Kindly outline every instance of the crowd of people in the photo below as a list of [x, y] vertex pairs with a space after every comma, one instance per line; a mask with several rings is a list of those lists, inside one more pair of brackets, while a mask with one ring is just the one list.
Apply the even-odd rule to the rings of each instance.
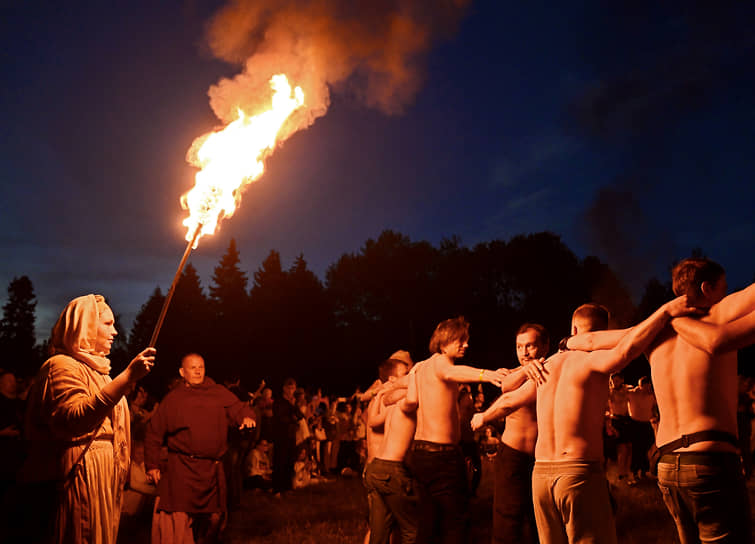
[[[154, 366], [156, 350], [144, 348], [121, 374], [111, 378], [108, 356], [116, 332], [113, 313], [100, 295], [81, 296], [67, 304], [53, 330], [50, 357], [30, 384], [21, 384], [11, 372], [0, 371], [0, 489], [6, 537], [32, 542], [113, 542], [128, 524], [150, 524], [152, 543], [219, 541], [230, 511], [238, 507], [243, 489], [281, 499], [294, 490], [338, 477], [362, 477], [367, 496], [369, 525], [364, 542], [467, 542], [468, 505], [479, 484], [481, 459], [489, 458], [495, 473], [492, 525], [493, 542], [617, 542], [605, 462], [614, 457], [619, 481], [631, 486], [646, 478], [655, 478], [682, 542], [750, 542], [750, 505], [745, 483], [752, 470], [753, 381], [737, 377], [736, 350], [755, 342], [755, 284], [728, 296], [723, 268], [707, 259], [686, 259], [672, 270], [675, 298], [631, 329], [608, 330], [609, 314], [604, 307], [589, 302], [574, 310], [570, 334], [553, 350], [548, 332], [539, 323], [524, 323], [514, 336], [518, 367], [493, 370], [460, 364], [469, 344], [469, 323], [461, 317], [440, 322], [429, 341], [430, 357], [416, 364], [407, 351], [398, 350], [381, 363], [373, 385], [344, 398], [302, 388], [290, 377], [276, 394], [263, 380], [254, 392], [244, 388], [237, 377], [218, 384], [207, 375], [202, 354], [187, 353], [167, 394], [155, 400], [138, 383]], [[621, 370], [644, 352], [652, 370], [633, 387], [623, 382]], [[24, 513], [25, 497], [36, 500], [32, 524]], [[501, 390], [501, 394], [486, 400], [484, 383]]]

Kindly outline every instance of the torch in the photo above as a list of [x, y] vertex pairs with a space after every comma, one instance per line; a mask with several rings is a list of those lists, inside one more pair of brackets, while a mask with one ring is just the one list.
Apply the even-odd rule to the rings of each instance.
[[189, 216], [182, 222], [187, 228], [188, 243], [162, 307], [148, 347], [154, 347], [170, 303], [188, 256], [197, 243], [201, 235], [214, 233], [220, 217], [231, 217], [237, 206], [245, 183], [253, 182], [261, 176], [264, 171], [263, 159], [275, 148], [279, 130], [292, 113], [304, 104], [304, 96], [301, 87], [292, 89], [285, 75], [279, 74], [271, 77], [270, 84], [273, 91], [271, 108], [254, 116], [247, 116], [239, 109], [237, 119], [221, 130], [204, 135], [194, 141], [187, 157], [190, 163], [200, 169], [195, 176], [196, 186], [180, 198], [182, 207], [189, 210]]
[[167, 310], [187, 259], [198, 237], [202, 227], [201, 222], [196, 229], [194, 234], [191, 240], [188, 244], [178, 266], [175, 276], [164, 301], [155, 327], [152, 334], [148, 347], [155, 347], [158, 336], [167, 312]]

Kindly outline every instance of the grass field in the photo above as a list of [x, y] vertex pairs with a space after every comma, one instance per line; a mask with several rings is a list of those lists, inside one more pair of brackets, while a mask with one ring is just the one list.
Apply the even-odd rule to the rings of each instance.
[[[244, 491], [241, 507], [231, 514], [224, 540], [225, 544], [361, 544], [366, 530], [366, 499], [360, 478], [341, 478], [293, 492], [279, 500], [267, 493]], [[633, 487], [617, 482], [609, 464], [609, 479], [614, 497], [617, 503], [617, 533], [621, 544], [673, 543], [678, 542], [672, 521], [663, 504], [660, 493], [654, 481], [644, 481]], [[468, 543], [490, 543], [492, 500], [492, 463], [486, 459], [483, 463], [483, 477], [477, 496], [473, 499], [470, 510], [471, 526]], [[148, 542], [147, 530], [141, 530], [118, 541], [121, 543]], [[755, 486], [750, 484], [751, 504], [755, 504]]]

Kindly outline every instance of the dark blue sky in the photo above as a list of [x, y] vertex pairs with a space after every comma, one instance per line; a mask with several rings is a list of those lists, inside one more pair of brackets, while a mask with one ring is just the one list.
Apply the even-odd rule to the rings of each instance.
[[[329, 113], [285, 142], [267, 163], [267, 173], [245, 192], [238, 212], [191, 255], [205, 286], [232, 236], [238, 242], [243, 266], [251, 275], [271, 249], [278, 249], [285, 267], [301, 252], [322, 279], [328, 266], [388, 228], [437, 244], [443, 238], [458, 234], [465, 245], [532, 232], [553, 230], [581, 257], [592, 253], [612, 265], [636, 293], [652, 275], [666, 280], [668, 265], [698, 247], [725, 266], [732, 287], [742, 287], [755, 279], [755, 191], [753, 185], [755, 129], [753, 7], [741, 6], [717, 13], [689, 10], [678, 13], [644, 2], [588, 2], [566, 8], [559, 2], [539, 2], [513, 7], [485, 0], [472, 2], [452, 37], [438, 41], [421, 63], [425, 82], [401, 114], [389, 115], [365, 106], [346, 83], [333, 90]], [[127, 326], [156, 286], [167, 288], [185, 246], [179, 197], [193, 185], [193, 171], [184, 159], [193, 139], [217, 126], [206, 91], [222, 77], [233, 77], [241, 68], [213, 59], [203, 37], [207, 22], [222, 3], [154, 2], [62, 6], [52, 2], [24, 2], [2, 11], [0, 37], [3, 81], [0, 203], [0, 284], [5, 288], [14, 276], [29, 275], [38, 297], [37, 326], [44, 335], [67, 300], [90, 291], [104, 294]]]

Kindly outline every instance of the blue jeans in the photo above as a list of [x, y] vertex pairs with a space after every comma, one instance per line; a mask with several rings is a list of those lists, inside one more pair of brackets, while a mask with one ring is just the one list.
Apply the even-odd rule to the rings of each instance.
[[368, 492], [370, 536], [369, 544], [385, 544], [389, 542], [394, 520], [399, 526], [402, 544], [413, 544], [416, 540], [418, 516], [417, 507], [417, 500], [414, 483], [404, 463], [396, 461], [391, 461], [375, 458], [366, 467], [364, 473], [364, 484]]
[[728, 543], [750, 543], [751, 537], [749, 498], [741, 462], [738, 454], [727, 452], [689, 452], [663, 455], [658, 464], [658, 484], [667, 507], [675, 522], [681, 543], [686, 544], [705, 542]]

